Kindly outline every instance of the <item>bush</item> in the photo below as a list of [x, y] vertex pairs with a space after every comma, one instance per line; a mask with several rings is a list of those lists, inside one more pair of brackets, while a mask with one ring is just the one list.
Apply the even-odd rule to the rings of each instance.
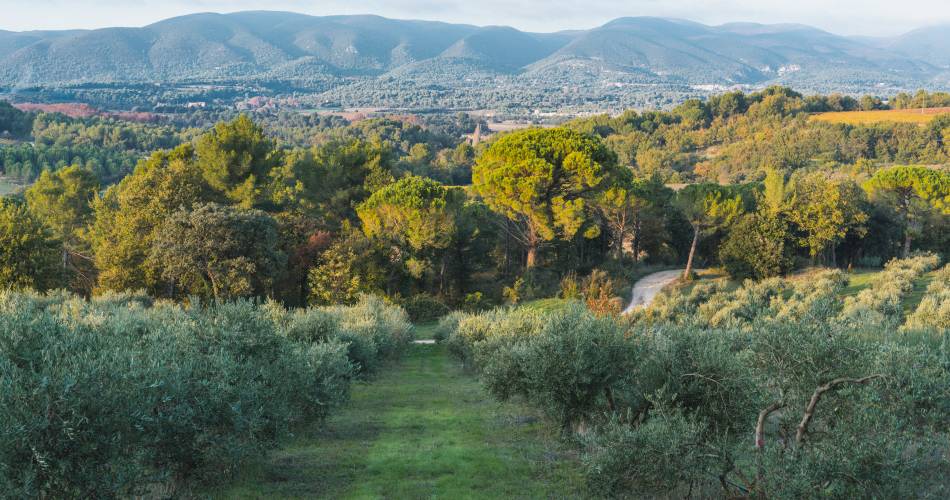
[[356, 348], [357, 352], [373, 352], [373, 357], [365, 357], [360, 361], [368, 363], [359, 365], [362, 372], [372, 372], [379, 368], [378, 361], [395, 359], [405, 351], [413, 340], [412, 326], [405, 311], [400, 307], [387, 304], [379, 297], [363, 295], [354, 306], [333, 306], [322, 309], [339, 317], [340, 330], [348, 341], [352, 343], [359, 342], [365, 344]]
[[233, 472], [245, 460], [273, 446], [295, 426], [321, 420], [346, 399], [354, 372], [353, 343], [346, 344], [347, 334], [372, 339], [373, 352], [383, 357], [398, 353], [409, 329], [402, 312], [369, 297], [356, 307], [290, 313], [273, 304], [256, 305], [248, 301], [186, 308], [168, 303], [151, 304], [138, 295], [112, 295], [92, 302], [60, 293], [43, 296], [2, 292], [0, 296], [0, 469], [0, 491], [15, 497], [113, 497], [163, 493], [173, 497], [183, 483]]
[[868, 288], [861, 291], [855, 296], [846, 298], [839, 320], [852, 325], [862, 325], [868, 327], [885, 326], [893, 329], [900, 325], [903, 319], [903, 300], [911, 291], [915, 280], [938, 265], [940, 261], [938, 256], [931, 254], [925, 254], [902, 260], [895, 259], [887, 264], [884, 271], [874, 280]]
[[[622, 320], [597, 317], [576, 303], [564, 310], [545, 312], [510, 309], [455, 317], [444, 322], [450, 349], [477, 370], [487, 390], [498, 400], [520, 397], [546, 412], [564, 431], [573, 431], [584, 447], [586, 474], [592, 494], [613, 497], [676, 496], [782, 498], [866, 498], [941, 497], [945, 493], [950, 466], [945, 459], [950, 443], [950, 339], [940, 327], [924, 323], [897, 337], [888, 323], [843, 321], [840, 292], [846, 283], [843, 272], [827, 269], [784, 280], [749, 281], [733, 292], [720, 282], [699, 282], [686, 294], [681, 290], [661, 295], [659, 302]], [[933, 256], [893, 262], [876, 287], [923, 273], [935, 262]], [[941, 271], [929, 290], [934, 296], [946, 286], [946, 271]], [[937, 305], [920, 303], [928, 312]]]
[[579, 300], [581, 296], [580, 284], [578, 280], [576, 272], [570, 272], [560, 281], [560, 292], [559, 294], [560, 298], [567, 300]]
[[463, 300], [462, 309], [467, 312], [474, 313], [480, 312], [492, 308], [492, 301], [479, 291], [470, 293], [466, 294]]
[[612, 401], [612, 390], [628, 372], [630, 361], [636, 358], [629, 354], [635, 345], [625, 340], [616, 321], [609, 318], [598, 318], [580, 304], [575, 303], [563, 311], [552, 314], [521, 310], [497, 310], [486, 314], [453, 318], [456, 328], [449, 336], [449, 350], [478, 370], [489, 392], [503, 400], [520, 394], [541, 407], [565, 429], [581, 424], [606, 400]]
[[950, 265], [946, 265], [935, 274], [933, 281], [928, 286], [926, 293], [915, 311], [907, 319], [901, 329], [905, 330], [920, 330], [933, 329], [939, 331], [950, 331]]
[[446, 304], [434, 297], [424, 294], [420, 294], [412, 297], [404, 302], [402, 306], [408, 315], [409, 319], [415, 323], [422, 323], [434, 321], [449, 313], [450, 309]]
[[711, 296], [708, 301], [702, 304], [697, 308], [695, 320], [705, 325], [718, 327], [727, 326], [736, 326], [748, 323], [761, 315], [768, 315], [774, 299], [779, 298], [786, 288], [786, 284], [782, 279], [773, 278], [757, 282], [748, 279], [742, 287], [732, 292], [722, 292]]
[[794, 262], [789, 230], [785, 222], [781, 219], [752, 214], [744, 217], [734, 226], [719, 250], [719, 259], [726, 271], [735, 279], [761, 279], [779, 276], [788, 273], [793, 267]]
[[707, 454], [694, 444], [703, 438], [705, 431], [701, 422], [687, 417], [679, 409], [659, 407], [654, 418], [635, 427], [626, 422], [614, 419], [583, 439], [586, 449], [584, 458], [587, 480], [592, 492], [599, 497], [612, 498], [624, 497], [636, 491], [636, 496], [666, 497], [679, 489], [684, 489], [679, 496], [685, 496], [685, 486], [706, 480], [702, 471], [714, 469]]
[[604, 271], [594, 270], [583, 282], [581, 293], [588, 308], [597, 315], [617, 315], [621, 312], [622, 306], [622, 299], [615, 294], [615, 286], [613, 281]]
[[439, 321], [434, 332], [434, 339], [438, 342], [444, 342], [457, 330], [459, 322], [466, 316], [466, 313], [460, 312], [453, 312], [442, 317]]

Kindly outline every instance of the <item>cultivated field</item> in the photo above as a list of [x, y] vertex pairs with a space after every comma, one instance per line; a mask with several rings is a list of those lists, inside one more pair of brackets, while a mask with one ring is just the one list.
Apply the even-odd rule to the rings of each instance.
[[861, 111], [820, 113], [813, 116], [812, 120], [834, 123], [840, 123], [856, 125], [883, 123], [905, 123], [928, 124], [939, 116], [950, 114], [950, 106], [940, 108], [932, 108], [897, 110]]

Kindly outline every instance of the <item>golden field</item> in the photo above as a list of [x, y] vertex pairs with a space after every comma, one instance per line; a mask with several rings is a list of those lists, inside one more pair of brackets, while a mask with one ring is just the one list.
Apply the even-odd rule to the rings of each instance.
[[812, 120], [834, 123], [841, 123], [855, 125], [862, 125], [880, 123], [904, 123], [927, 124], [939, 116], [950, 114], [950, 106], [940, 108], [909, 109], [895, 110], [861, 111], [819, 113], [812, 116]]

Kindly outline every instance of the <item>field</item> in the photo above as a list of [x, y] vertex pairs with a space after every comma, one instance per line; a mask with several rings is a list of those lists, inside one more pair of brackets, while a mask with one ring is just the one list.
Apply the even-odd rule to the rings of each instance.
[[22, 186], [0, 176], [0, 196], [3, 196], [17, 192]]
[[881, 123], [911, 123], [924, 125], [929, 123], [940, 116], [950, 114], [950, 107], [932, 108], [896, 110], [862, 111], [820, 113], [812, 116], [813, 120], [831, 123], [858, 125], [863, 125]]
[[383, 371], [375, 380], [354, 388], [351, 402], [325, 424], [308, 433], [304, 432], [277, 452], [238, 475], [239, 481], [222, 491], [214, 487], [212, 498], [554, 498], [581, 497], [583, 485], [578, 460], [538, 418], [537, 411], [522, 405], [494, 402], [474, 378], [446, 353], [444, 345], [414, 345], [404, 361]]

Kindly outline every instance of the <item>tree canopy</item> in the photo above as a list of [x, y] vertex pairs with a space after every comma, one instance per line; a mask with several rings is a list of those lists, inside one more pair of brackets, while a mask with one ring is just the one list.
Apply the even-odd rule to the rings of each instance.
[[910, 252], [912, 239], [919, 235], [922, 219], [934, 211], [945, 216], [950, 214], [950, 173], [921, 166], [897, 166], [877, 171], [863, 186], [869, 193], [882, 199], [898, 212], [904, 224], [905, 239], [903, 252], [906, 257]]
[[0, 198], [0, 288], [32, 288], [40, 290], [46, 290], [60, 285], [62, 274], [61, 256], [62, 252], [61, 244], [54, 236], [52, 231], [25, 206]]
[[559, 238], [570, 239], [579, 234], [589, 238], [599, 235], [599, 227], [594, 223], [595, 209], [593, 201], [598, 192], [606, 188], [608, 179], [617, 168], [615, 156], [599, 139], [566, 129], [529, 129], [507, 135], [494, 142], [478, 160], [473, 170], [473, 183], [476, 191], [490, 207], [512, 220], [517, 228], [515, 235], [527, 248], [527, 267], [536, 265], [536, 252], [541, 243]]
[[188, 294], [221, 299], [255, 296], [268, 296], [272, 294], [274, 284], [287, 257], [278, 248], [277, 224], [272, 217], [258, 210], [246, 210], [213, 204], [204, 204], [189, 210], [180, 210], [172, 214], [160, 227], [154, 239], [149, 257], [162, 271], [162, 277]]
[[693, 230], [693, 238], [690, 249], [684, 276], [690, 276], [697, 247], [701, 238], [726, 226], [736, 220], [743, 211], [743, 202], [741, 196], [728, 187], [710, 183], [687, 185], [678, 192], [675, 201], [676, 206], [680, 209]]

